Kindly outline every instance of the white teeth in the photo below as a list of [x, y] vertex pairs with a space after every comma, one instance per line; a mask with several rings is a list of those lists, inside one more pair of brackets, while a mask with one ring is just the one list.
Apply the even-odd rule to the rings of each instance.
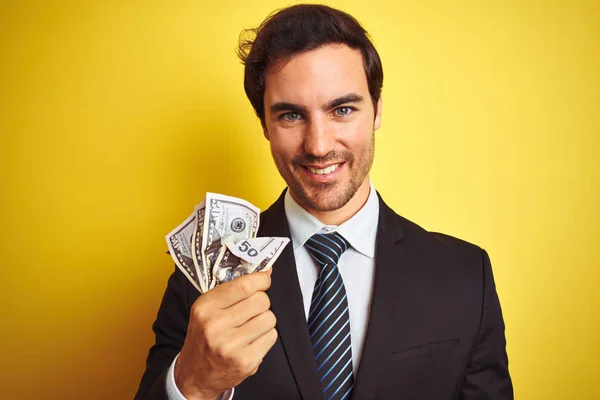
[[339, 166], [341, 164], [335, 164], [323, 169], [317, 169], [310, 167], [306, 167], [308, 168], [310, 172], [320, 175], [329, 174], [336, 170]]

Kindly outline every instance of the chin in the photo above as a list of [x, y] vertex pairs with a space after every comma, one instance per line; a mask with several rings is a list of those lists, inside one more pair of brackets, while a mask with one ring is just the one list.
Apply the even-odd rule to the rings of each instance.
[[326, 212], [338, 210], [347, 204], [357, 192], [358, 188], [350, 183], [343, 185], [339, 183], [320, 185], [317, 187], [307, 188], [304, 186], [295, 184], [289, 185], [295, 198], [301, 206], [320, 212]]

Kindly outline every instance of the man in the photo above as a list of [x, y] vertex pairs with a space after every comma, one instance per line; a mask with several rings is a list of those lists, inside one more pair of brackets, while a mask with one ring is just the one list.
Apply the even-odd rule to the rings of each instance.
[[505, 348], [504, 325], [488, 255], [476, 246], [442, 234], [430, 233], [394, 213], [375, 191], [368, 176], [374, 158], [374, 132], [381, 125], [383, 73], [379, 56], [359, 23], [343, 12], [319, 5], [297, 5], [272, 14], [256, 31], [256, 39], [240, 44], [240, 55], [245, 65], [245, 90], [260, 120], [278, 169], [289, 188], [261, 217], [259, 236], [287, 236], [293, 239], [270, 271], [247, 275], [221, 285], [200, 296], [177, 268], [171, 277], [154, 326], [156, 337], [136, 399], [209, 399], [222, 398], [259, 399], [511, 399], [513, 395]]

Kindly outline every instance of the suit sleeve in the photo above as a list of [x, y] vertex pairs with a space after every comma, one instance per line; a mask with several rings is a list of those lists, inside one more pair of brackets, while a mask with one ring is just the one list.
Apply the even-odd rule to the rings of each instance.
[[506, 351], [505, 328], [501, 309], [494, 281], [490, 260], [487, 252], [482, 251], [483, 279], [483, 300], [482, 313], [478, 335], [468, 363], [465, 379], [461, 391], [461, 400], [468, 400], [483, 399], [496, 400], [514, 399], [512, 383], [508, 368], [508, 360]]
[[146, 368], [141, 381], [135, 400], [168, 400], [166, 389], [166, 379], [169, 368], [174, 359], [180, 351], [183, 345], [187, 331], [190, 310], [192, 302], [187, 296], [197, 291], [181, 272], [175, 267], [175, 271], [170, 277], [155, 321], [152, 328], [155, 334], [155, 344], [150, 348], [146, 363]]

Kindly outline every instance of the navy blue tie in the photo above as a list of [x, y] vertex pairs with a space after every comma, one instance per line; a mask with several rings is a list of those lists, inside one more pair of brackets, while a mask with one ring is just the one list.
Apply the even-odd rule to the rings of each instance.
[[314, 287], [308, 320], [308, 327], [313, 350], [325, 400], [333, 400], [350, 399], [354, 383], [352, 363], [352, 357], [349, 314], [347, 297], [343, 281], [337, 266], [340, 256], [351, 246], [340, 234], [336, 232], [331, 234], [315, 234], [304, 244], [321, 269]]

